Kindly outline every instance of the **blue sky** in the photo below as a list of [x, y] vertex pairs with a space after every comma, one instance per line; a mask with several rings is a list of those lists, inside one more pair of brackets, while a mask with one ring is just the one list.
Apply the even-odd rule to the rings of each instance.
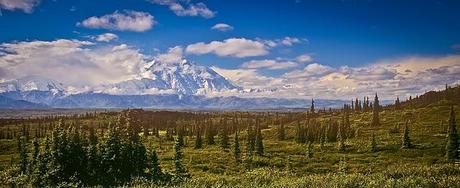
[[[84, 40], [86, 35], [94, 35], [106, 32], [102, 29], [90, 29], [76, 26], [76, 23], [92, 16], [104, 15], [123, 10], [136, 10], [150, 13], [158, 23], [150, 30], [143, 32], [129, 32], [111, 31], [120, 37], [119, 42], [137, 46], [147, 53], [152, 53], [154, 48], [162, 50], [178, 45], [185, 45], [197, 42], [219, 40], [234, 37], [273, 39], [288, 36], [309, 39], [307, 43], [288, 48], [278, 49], [266, 57], [293, 57], [305, 53], [312, 54], [318, 62], [332, 66], [349, 65], [361, 65], [371, 63], [381, 59], [415, 55], [429, 55], [434, 56], [455, 53], [451, 46], [460, 42], [460, 2], [456, 1], [342, 1], [251, 1], [203, 1], [209, 9], [216, 12], [215, 17], [207, 19], [199, 16], [177, 16], [166, 7], [141, 0], [102, 1], [44, 0], [29, 14], [19, 11], [2, 10], [3, 14], [0, 18], [0, 24], [4, 26], [0, 38], [1, 42], [29, 40], [52, 40], [60, 38], [75, 38]], [[216, 64], [225, 67], [235, 67], [246, 60], [230, 58], [215, 58], [211, 55], [208, 57], [190, 57], [198, 62], [209, 65]], [[235, 28], [228, 32], [220, 32], [210, 29], [215, 23], [227, 23]]]
[[[251, 61], [272, 60], [277, 62], [293, 62], [299, 65], [283, 68], [257, 68], [257, 76], [277, 77], [298, 70], [307, 70], [307, 66], [314, 63], [336, 71], [344, 67], [368, 67], [383, 61], [393, 62], [413, 58], [434, 58], [433, 65], [441, 58], [460, 55], [460, 1], [419, 1], [337, 0], [315, 1], [302, 0], [268, 1], [224, 1], [212, 0], [208, 1], [164, 0], [119, 0], [115, 1], [101, 0], [90, 1], [58, 0], [5, 0], [6, 4], [0, 6], [1, 13], [0, 20], [0, 43], [10, 43], [38, 41], [53, 41], [60, 39], [90, 41], [95, 43], [91, 48], [107, 45], [118, 45], [125, 44], [138, 50], [149, 58], [165, 53], [172, 47], [179, 46], [183, 48], [183, 56], [202, 65], [217, 67], [224, 71], [246, 71], [244, 64]], [[221, 42], [233, 38], [262, 43], [267, 52], [254, 55], [218, 55], [218, 51], [203, 52], [205, 45], [191, 53], [187, 47], [199, 43], [209, 44], [213, 41]], [[109, 28], [102, 26], [86, 26], [82, 23], [90, 17], [100, 18], [105, 15], [122, 14], [127, 15], [134, 11], [144, 13], [152, 17], [152, 26], [136, 31], [132, 29]], [[189, 12], [176, 13], [170, 7], [174, 3], [182, 6], [186, 10], [194, 5], [204, 7], [211, 15]], [[117, 39], [106, 42], [94, 41], [95, 37], [105, 33], [116, 34]], [[234, 29], [223, 31], [210, 28], [219, 23], [227, 24]], [[298, 41], [288, 45], [282, 44], [286, 36]], [[312, 58], [301, 63], [295, 60], [302, 55]], [[21, 1], [33, 4], [29, 6], [13, 4]], [[455, 83], [459, 80], [455, 78], [443, 82]], [[267, 42], [278, 43], [272, 47]], [[419, 88], [413, 93], [420, 93]]]

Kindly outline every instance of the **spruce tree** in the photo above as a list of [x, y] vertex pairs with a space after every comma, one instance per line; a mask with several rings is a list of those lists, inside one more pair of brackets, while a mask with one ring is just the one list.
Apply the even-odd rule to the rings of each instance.
[[373, 117], [371, 125], [374, 126], [378, 126], [380, 125], [379, 114], [379, 108], [380, 108], [379, 104], [379, 100], [376, 92], [374, 101], [373, 106]]
[[408, 119], [405, 124], [404, 133], [403, 132], [402, 147], [404, 149], [408, 149], [413, 147], [412, 142], [411, 144], [411, 140], [409, 136]]
[[175, 171], [176, 176], [180, 178], [184, 178], [189, 176], [187, 171], [185, 167], [183, 166], [182, 161], [183, 156], [182, 152], [182, 148], [180, 144], [178, 139], [177, 138], [174, 147], [175, 153], [174, 157]]
[[263, 156], [264, 154], [263, 138], [262, 135], [259, 121], [257, 118], [256, 122], [257, 120], [256, 133], [256, 154], [259, 156]]
[[226, 122], [227, 122], [225, 119], [222, 125], [221, 136], [220, 140], [220, 144], [223, 149], [228, 149], [229, 147], [229, 143], [228, 130]]
[[159, 164], [159, 160], [156, 152], [154, 148], [152, 147], [151, 151], [150, 160], [150, 174], [152, 179], [155, 180], [161, 180], [161, 179], [163, 175], [162, 171]]
[[255, 137], [253, 132], [252, 127], [253, 126], [249, 125], [247, 127], [247, 145], [246, 150], [247, 148], [247, 154], [252, 156], [252, 154], [255, 150]]
[[197, 149], [201, 149], [203, 144], [202, 142], [201, 131], [200, 127], [198, 126], [196, 130], [196, 134], [195, 147], [193, 148]]
[[376, 152], [377, 150], [377, 146], [376, 137], [374, 132], [372, 132], [370, 146], [370, 151], [372, 152]]
[[312, 114], [315, 113], [314, 101], [312, 98], [311, 103], [310, 111]]
[[210, 122], [206, 127], [206, 139], [207, 145], [214, 145], [215, 143], [214, 139], [214, 135]]
[[235, 160], [237, 164], [241, 163], [241, 151], [240, 147], [238, 133], [238, 129], [235, 133], [234, 144], [234, 154]]
[[38, 159], [38, 156], [40, 151], [39, 147], [40, 147], [38, 138], [36, 137], [35, 137], [32, 144], [33, 144], [33, 148], [32, 159], [29, 169], [30, 172], [32, 172], [35, 167], [36, 167]]
[[22, 174], [26, 174], [27, 172], [28, 163], [27, 146], [25, 141], [25, 137], [23, 136], [19, 137], [17, 139], [18, 152], [20, 157], [20, 162], [19, 167], [20, 171]]
[[446, 154], [446, 158], [450, 161], [453, 161], [459, 158], [459, 136], [457, 133], [456, 123], [455, 114], [453, 106], [451, 108], [449, 120], [448, 124], [449, 126], [447, 136]]

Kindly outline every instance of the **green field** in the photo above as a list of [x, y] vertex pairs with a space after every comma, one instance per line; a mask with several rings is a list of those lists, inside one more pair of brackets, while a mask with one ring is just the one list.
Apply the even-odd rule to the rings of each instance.
[[[318, 112], [314, 115], [305, 113], [277, 113], [253, 112], [249, 113], [237, 112], [214, 112], [207, 116], [199, 113], [139, 111], [139, 123], [145, 127], [147, 131], [140, 131], [139, 135], [144, 145], [149, 151], [153, 148], [158, 155], [161, 169], [170, 174], [175, 175], [174, 141], [169, 139], [168, 131], [173, 129], [178, 132], [179, 127], [185, 130], [182, 162], [191, 176], [178, 181], [156, 182], [145, 176], [134, 177], [116, 186], [139, 187], [173, 186], [184, 187], [458, 187], [460, 183], [460, 164], [446, 159], [446, 150], [448, 123], [451, 103], [442, 100], [421, 107], [405, 108], [396, 110], [391, 107], [383, 108], [380, 112], [380, 126], [371, 126], [372, 112], [349, 112], [350, 127], [346, 129], [352, 135], [343, 140], [345, 151], [339, 151], [339, 141], [321, 141], [321, 137], [314, 135], [310, 149], [312, 156], [308, 157], [308, 144], [298, 142], [298, 125], [306, 125], [307, 116], [314, 122], [310, 130], [328, 125], [332, 122], [342, 123], [343, 111]], [[20, 175], [12, 169], [18, 164], [20, 156], [17, 152], [17, 140], [3, 137], [0, 141], [1, 183], [6, 186], [31, 186], [27, 175]], [[100, 142], [105, 139], [102, 133], [107, 134], [108, 128], [100, 125], [110, 121], [114, 121], [120, 112], [98, 113], [84, 117], [65, 117], [63, 122], [75, 122], [71, 126], [81, 125], [85, 131], [89, 127], [95, 127]], [[247, 121], [259, 118], [264, 152], [262, 156], [252, 154], [252, 161], [248, 161]], [[209, 117], [216, 127], [214, 136], [215, 145], [206, 144], [206, 130], [202, 130], [203, 148], [195, 149], [195, 135], [193, 131], [197, 126], [197, 119], [203, 116]], [[32, 138], [38, 123], [33, 120], [24, 120], [8, 121], [4, 120], [1, 126], [2, 134], [6, 135], [6, 129], [19, 135], [23, 124], [29, 124], [27, 130]], [[229, 148], [225, 149], [220, 146], [222, 123], [222, 117], [225, 117], [228, 123]], [[234, 136], [238, 129], [242, 163], [237, 163], [234, 156]], [[406, 122], [409, 130], [409, 136], [414, 148], [402, 149], [404, 127]], [[39, 121], [44, 124], [55, 123], [61, 118], [55, 117]], [[285, 128], [285, 137], [282, 141], [278, 137], [281, 123]], [[377, 150], [371, 151], [372, 134], [374, 132]], [[456, 117], [460, 117], [460, 106], [454, 106]], [[90, 186], [78, 181], [68, 185], [79, 186]], [[28, 145], [29, 157], [32, 156], [32, 145], [30, 140]], [[41, 148], [43, 152], [44, 137], [40, 137]], [[160, 121], [168, 118], [175, 121]], [[50, 129], [45, 135], [51, 136]], [[157, 118], [160, 123], [152, 123]], [[153, 133], [158, 130], [158, 136]]]

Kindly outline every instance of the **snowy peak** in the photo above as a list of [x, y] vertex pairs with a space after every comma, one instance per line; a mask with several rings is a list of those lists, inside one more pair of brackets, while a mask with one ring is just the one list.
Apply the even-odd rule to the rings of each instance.
[[29, 77], [24, 77], [19, 79], [13, 80], [8, 81], [0, 83], [0, 92], [22, 91], [49, 91], [53, 93], [54, 94], [61, 93], [64, 91], [62, 83], [49, 79], [41, 77], [33, 76], [27, 76]]
[[197, 65], [184, 59], [179, 62], [168, 63], [157, 61], [152, 61], [146, 70], [148, 73], [146, 78], [124, 81], [107, 87], [104, 92], [114, 94], [145, 94], [166, 93], [170, 93], [190, 95], [202, 95], [216, 92], [235, 91], [239, 91], [242, 89], [236, 86], [213, 70], [207, 67]]

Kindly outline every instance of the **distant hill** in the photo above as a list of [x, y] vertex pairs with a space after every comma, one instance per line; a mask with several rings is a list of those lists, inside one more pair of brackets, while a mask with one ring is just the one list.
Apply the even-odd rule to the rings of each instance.
[[[440, 103], [452, 105], [460, 105], [460, 86], [456, 85], [458, 86], [451, 87], [447, 87], [446, 85], [446, 89], [439, 91], [429, 91], [419, 96], [412, 97], [409, 99], [405, 101], [400, 102], [399, 106], [402, 108], [416, 108], [425, 107], [433, 104]], [[386, 107], [388, 108], [393, 108], [397, 105], [393, 104], [388, 106]]]
[[47, 106], [45, 105], [38, 104], [22, 100], [16, 100], [5, 97], [0, 95], [0, 108], [5, 109], [26, 109], [43, 108], [47, 108]]

